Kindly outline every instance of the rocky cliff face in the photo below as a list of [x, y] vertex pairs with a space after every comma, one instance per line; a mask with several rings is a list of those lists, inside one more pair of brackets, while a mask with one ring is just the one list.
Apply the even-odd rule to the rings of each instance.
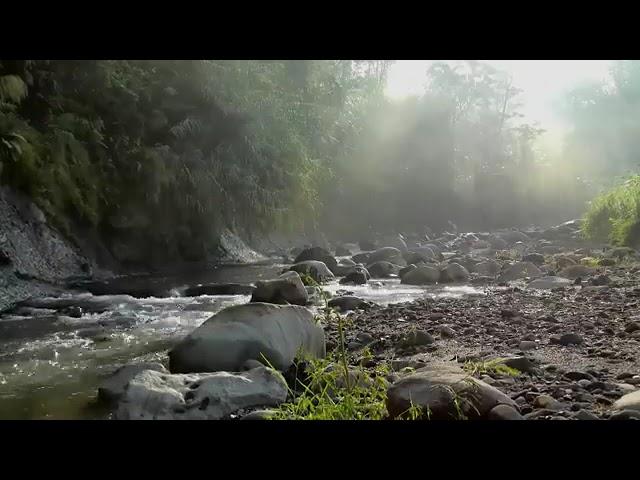
[[69, 279], [89, 277], [93, 268], [91, 260], [81, 253], [81, 251], [54, 229], [47, 224], [45, 216], [39, 208], [25, 196], [3, 185], [0, 189], [0, 310], [14, 303], [32, 295], [49, 291]]

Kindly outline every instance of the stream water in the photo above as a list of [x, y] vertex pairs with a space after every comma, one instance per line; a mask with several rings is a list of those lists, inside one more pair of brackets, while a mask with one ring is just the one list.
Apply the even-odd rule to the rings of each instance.
[[[257, 280], [277, 277], [284, 265], [246, 265], [242, 266], [224, 266], [196, 274], [123, 279], [119, 282], [143, 282], [172, 290], [172, 296], [164, 298], [136, 298], [126, 295], [95, 295], [70, 291], [57, 299], [45, 299], [31, 303], [35, 308], [23, 308], [13, 313], [0, 315], [0, 419], [93, 419], [108, 418], [108, 412], [101, 410], [95, 401], [97, 387], [101, 380], [123, 364], [144, 360], [165, 362], [167, 350], [212, 315], [227, 306], [248, 302], [249, 296], [243, 295], [183, 297], [180, 293], [186, 286], [202, 283], [252, 283]], [[333, 295], [339, 290], [348, 290], [359, 297], [381, 304], [406, 302], [425, 296], [458, 296], [481, 293], [471, 286], [423, 287], [401, 285], [398, 279], [383, 279], [370, 285], [346, 286], [333, 282], [325, 287]], [[80, 318], [64, 316], [49, 308], [52, 301], [81, 306], [84, 312]]]

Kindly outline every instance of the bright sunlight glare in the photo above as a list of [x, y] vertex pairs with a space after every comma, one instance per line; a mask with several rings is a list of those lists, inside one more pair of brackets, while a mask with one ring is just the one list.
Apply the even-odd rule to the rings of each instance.
[[[567, 90], [582, 83], [605, 79], [612, 61], [604, 60], [483, 60], [481, 61], [512, 74], [513, 85], [523, 90], [522, 97], [523, 104], [522, 111], [530, 121], [539, 122], [541, 127], [550, 129], [561, 128], [561, 123], [554, 110], [557, 99]], [[394, 99], [401, 99], [411, 96], [419, 95], [424, 92], [427, 68], [436, 61], [430, 60], [399, 60], [390, 67], [386, 90], [387, 96]], [[444, 61], [448, 63], [454, 63], [454, 61]]]

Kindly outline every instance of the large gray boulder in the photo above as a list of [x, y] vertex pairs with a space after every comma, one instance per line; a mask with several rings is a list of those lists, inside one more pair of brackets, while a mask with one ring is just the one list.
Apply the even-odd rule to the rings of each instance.
[[264, 303], [250, 303], [226, 308], [207, 320], [172, 349], [169, 354], [171, 372], [180, 373], [226, 371], [241, 371], [249, 360], [264, 362], [263, 355], [273, 367], [279, 370], [286, 370], [292, 363], [299, 350], [313, 357], [325, 357], [325, 332], [314, 320], [312, 312], [305, 307], [290, 305], [275, 305]]
[[289, 270], [302, 274], [308, 275], [315, 281], [319, 283], [333, 279], [334, 275], [323, 262], [310, 260], [297, 263], [290, 267]]
[[98, 400], [108, 402], [116, 402], [123, 396], [127, 385], [134, 377], [143, 371], [148, 370], [156, 371], [165, 374], [169, 373], [162, 364], [154, 362], [144, 362], [146, 363], [132, 364], [123, 366], [118, 369], [110, 376], [101, 383], [98, 388]]
[[[387, 261], [397, 265], [403, 266], [407, 265], [403, 257], [402, 253], [399, 249], [392, 247], [384, 247], [378, 249], [374, 251], [369, 254], [367, 259], [367, 263], [372, 264], [376, 262], [383, 261]], [[354, 261], [358, 261], [355, 258], [354, 256]]]
[[327, 250], [321, 247], [315, 247], [306, 249], [296, 256], [294, 263], [297, 263], [309, 261], [319, 261], [325, 264], [329, 270], [333, 272], [338, 263], [334, 256]]
[[507, 282], [527, 277], [531, 277], [535, 278], [543, 275], [542, 271], [531, 262], [517, 262], [506, 268], [500, 275], [497, 280], [500, 282]]
[[173, 375], [146, 369], [134, 377], [128, 384], [118, 404], [115, 418], [121, 420], [220, 420], [241, 409], [255, 407], [276, 406], [285, 401], [287, 396], [287, 386], [282, 376], [274, 370], [261, 366], [242, 373], [221, 372], [201, 374]]
[[444, 268], [440, 271], [440, 275], [439, 282], [459, 282], [468, 280], [469, 276], [469, 273], [467, 269], [461, 265], [457, 263], [450, 263]]
[[387, 392], [387, 409], [393, 419], [405, 413], [412, 405], [422, 407], [425, 417], [435, 420], [446, 420], [470, 418], [486, 418], [491, 410], [498, 405], [506, 405], [516, 408], [515, 402], [501, 391], [481, 381], [470, 376], [456, 365], [452, 364], [432, 364], [417, 370], [393, 383]]
[[256, 282], [256, 287], [251, 298], [251, 302], [256, 302], [280, 304], [287, 304], [306, 305], [308, 302], [308, 295], [304, 285], [298, 273], [294, 271], [290, 271], [284, 273], [275, 279]]
[[440, 273], [438, 269], [424, 265], [420, 265], [404, 274], [401, 279], [401, 283], [406, 284], [415, 285], [432, 284], [438, 282], [440, 277]]
[[367, 266], [367, 269], [371, 276], [375, 278], [385, 278], [389, 277], [393, 275], [397, 275], [402, 267], [387, 261], [378, 261]]

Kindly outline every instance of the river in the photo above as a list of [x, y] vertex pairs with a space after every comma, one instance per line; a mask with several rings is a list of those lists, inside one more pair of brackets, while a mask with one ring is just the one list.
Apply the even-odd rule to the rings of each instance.
[[[141, 361], [165, 361], [167, 350], [212, 315], [228, 306], [248, 302], [250, 296], [242, 295], [185, 297], [180, 294], [185, 287], [202, 283], [252, 283], [257, 280], [275, 278], [285, 265], [263, 265], [222, 266], [203, 272], [169, 276], [122, 278], [118, 282], [133, 284], [144, 282], [171, 290], [171, 297], [136, 298], [126, 295], [94, 295], [83, 292], [67, 292], [57, 299], [40, 299], [40, 307], [51, 301], [60, 301], [81, 306], [84, 312], [80, 318], [67, 317], [47, 308], [26, 309], [0, 315], [0, 419], [109, 419], [109, 412], [101, 409], [95, 400], [99, 382], [123, 364]], [[379, 279], [369, 285], [344, 286], [335, 281], [324, 287], [333, 294], [344, 289], [364, 299], [383, 304], [405, 302], [426, 296], [458, 296], [481, 293], [471, 286], [425, 287], [401, 285], [398, 279]]]

